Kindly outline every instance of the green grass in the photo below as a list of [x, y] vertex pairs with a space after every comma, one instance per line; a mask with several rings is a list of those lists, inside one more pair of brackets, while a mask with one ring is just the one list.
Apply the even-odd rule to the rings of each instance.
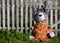
[[60, 41], [60, 37], [56, 37], [47, 42], [37, 42], [33, 40], [29, 40], [29, 38], [28, 38], [30, 34], [26, 32], [27, 33], [23, 34], [21, 32], [17, 32], [14, 30], [15, 31], [10, 30], [12, 31], [4, 30], [0, 30], [0, 43], [59, 43]]

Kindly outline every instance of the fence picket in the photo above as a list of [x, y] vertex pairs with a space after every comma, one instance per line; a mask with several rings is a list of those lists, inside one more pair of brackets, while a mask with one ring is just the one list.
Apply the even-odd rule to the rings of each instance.
[[7, 26], [9, 31], [10, 29], [10, 3], [9, 5], [10, 1], [9, 3], [10, 0], [7, 0]]
[[23, 32], [23, 0], [21, 0], [21, 32]]
[[26, 5], [25, 12], [26, 10], [25, 20], [25, 24], [26, 30], [27, 32], [28, 26], [28, 0], [26, 0]]
[[[55, 10], [55, 24], [57, 21], [57, 17], [58, 13], [57, 15], [57, 10]], [[56, 23], [55, 28], [57, 31], [57, 25]], [[57, 37], [57, 32], [55, 32], [56, 34]]]
[[[31, 5], [32, 1], [33, 0], [30, 0], [30, 28], [32, 28], [32, 3]], [[31, 30], [30, 31], [31, 33]]]
[[49, 21], [48, 17], [50, 16], [48, 16], [49, 14], [48, 12], [46, 21], [47, 25], [49, 22], [47, 21]]
[[[51, 8], [50, 13], [50, 26], [54, 25], [53, 24], [53, 10]], [[52, 26], [51, 29], [53, 29]]]
[[12, 2], [12, 27], [14, 31], [14, 9], [15, 5], [14, 4], [14, 0], [10, 1]]
[[16, 0], [16, 22], [17, 30], [19, 30], [19, 0]]
[[[0, 6], [0, 30], [1, 28], [1, 4]], [[1, 0], [0, 0], [0, 4], [1, 2]]]
[[5, 0], [2, 0], [2, 8], [3, 20], [3, 28], [5, 28]]
[[[59, 9], [55, 9], [55, 23], [57, 22], [57, 18], [59, 17], [57, 17], [58, 13], [57, 14], [58, 10]], [[57, 25], [56, 23], [55, 28], [57, 31], [58, 26]], [[56, 0], [55, 4], [56, 8], [58, 4]], [[57, 32], [55, 32], [55, 33], [57, 37]]]

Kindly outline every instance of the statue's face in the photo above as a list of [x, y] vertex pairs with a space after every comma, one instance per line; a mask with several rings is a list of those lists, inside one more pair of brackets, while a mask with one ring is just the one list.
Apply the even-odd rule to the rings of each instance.
[[44, 18], [45, 20], [44, 12], [39, 12], [38, 15], [39, 21], [44, 21]]

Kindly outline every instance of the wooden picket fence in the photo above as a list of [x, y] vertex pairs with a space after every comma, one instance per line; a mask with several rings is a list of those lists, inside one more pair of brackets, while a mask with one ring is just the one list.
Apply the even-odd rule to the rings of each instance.
[[[34, 19], [33, 19], [33, 11], [34, 11], [34, 9], [32, 5], [32, 0], [25, 0], [25, 1], [24, 0], [0, 0], [0, 29], [7, 29], [10, 30], [11, 29], [13, 30], [16, 29], [18, 31], [18, 30], [21, 30], [22, 33], [25, 28], [25, 31], [27, 31], [30, 30], [30, 33], [33, 28], [32, 27], [33, 27], [34, 24]], [[57, 4], [56, 7], [53, 7], [52, 9], [49, 9], [49, 12], [48, 15], [47, 15], [48, 17], [47, 17], [47, 23], [48, 23], [48, 25], [50, 25], [51, 28], [53, 29], [53, 31], [55, 31], [57, 37], [58, 31], [60, 31], [60, 8], [59, 7], [57, 7]], [[39, 3], [40, 4], [40, 3]], [[40, 6], [40, 5], [39, 6]], [[47, 8], [48, 9], [48, 8]], [[31, 28], [32, 28], [32, 29]], [[59, 34], [60, 34], [60, 33]]]

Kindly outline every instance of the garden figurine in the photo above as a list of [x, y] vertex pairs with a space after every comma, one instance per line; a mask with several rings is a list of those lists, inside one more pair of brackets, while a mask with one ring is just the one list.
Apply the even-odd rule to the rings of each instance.
[[30, 40], [43, 41], [49, 41], [51, 37], [52, 38], [55, 36], [54, 31], [53, 33], [51, 29], [45, 21], [46, 19], [46, 13], [42, 10], [40, 9], [37, 13], [36, 11], [34, 16], [36, 23], [32, 32], [32, 35], [30, 36], [29, 37]]

